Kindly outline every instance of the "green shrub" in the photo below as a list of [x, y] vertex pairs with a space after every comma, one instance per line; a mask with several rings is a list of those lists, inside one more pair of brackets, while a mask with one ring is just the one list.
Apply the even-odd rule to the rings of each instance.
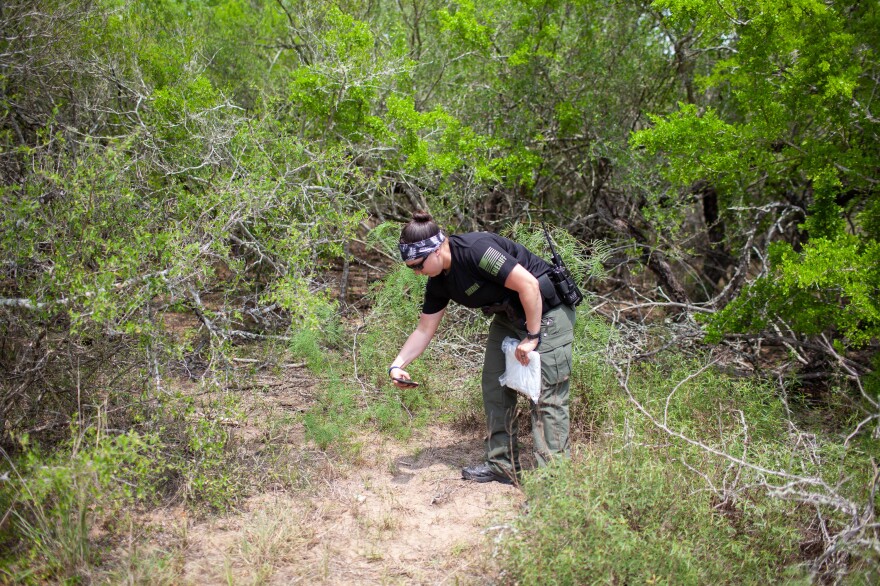
[[315, 372], [319, 372], [325, 369], [326, 355], [320, 343], [320, 336], [311, 330], [303, 329], [292, 334], [289, 344], [289, 348], [292, 355], [298, 359], [304, 360], [309, 369]]
[[572, 356], [573, 364], [571, 379], [571, 417], [575, 425], [584, 426], [589, 429], [601, 427], [616, 411], [616, 407], [622, 400], [613, 371], [605, 360], [608, 345], [617, 339], [616, 330], [605, 321], [590, 313], [591, 309], [590, 299], [586, 299], [576, 310], [575, 337]]
[[220, 422], [203, 418], [193, 422], [187, 429], [187, 445], [188, 457], [180, 461], [180, 471], [184, 474], [187, 499], [196, 506], [203, 503], [216, 510], [222, 510], [242, 493], [242, 481], [234, 470], [236, 463], [228, 448], [229, 434]]
[[[526, 475], [524, 486], [531, 507], [508, 540], [509, 570], [517, 583], [657, 583], [678, 584], [787, 582], [808, 584], [814, 577], [810, 566], [828, 545], [815, 533], [819, 515], [832, 535], [838, 534], [846, 565], [817, 569], [821, 572], [840, 573], [853, 583], [871, 583], [876, 576], [876, 553], [871, 550], [870, 539], [859, 542], [846, 532], [853, 520], [834, 506], [808, 505], [795, 492], [778, 490], [796, 475], [816, 479], [801, 485], [818, 502], [854, 503], [860, 511], [872, 498], [873, 470], [870, 454], [876, 453], [878, 441], [863, 433], [845, 445], [841, 428], [830, 428], [827, 417], [818, 422], [786, 409], [773, 384], [726, 376], [711, 368], [701, 369], [703, 362], [675, 354], [658, 354], [652, 362], [630, 364], [628, 389], [652, 419], [639, 410], [607, 372], [599, 380], [617, 392], [591, 390], [591, 409], [606, 415], [592, 420], [599, 431], [589, 445], [580, 444], [574, 459]], [[745, 467], [709, 452], [710, 448], [750, 462]], [[707, 450], [661, 429], [659, 425], [703, 444]], [[773, 472], [786, 471], [788, 477]]]
[[155, 435], [131, 432], [114, 435], [92, 426], [80, 429], [75, 425], [71, 431], [71, 439], [50, 453], [29, 444], [27, 436], [21, 439], [22, 455], [14, 463], [8, 460], [8, 481], [0, 485], [4, 496], [0, 501], [10, 505], [12, 529], [6, 540], [17, 544], [15, 557], [4, 562], [3, 574], [15, 581], [40, 582], [48, 579], [77, 580], [96, 559], [90, 531], [98, 520], [111, 520], [125, 506], [154, 497], [167, 468], [161, 456], [159, 438]]
[[368, 392], [338, 378], [333, 378], [325, 383], [324, 391], [319, 395], [317, 404], [302, 416], [307, 438], [313, 441], [323, 450], [333, 446], [345, 449], [352, 447], [353, 434], [359, 428], [372, 428], [401, 439], [409, 438], [413, 428], [424, 424], [429, 417], [432, 404], [430, 397], [425, 394], [421, 387], [401, 390], [389, 385], [380, 389]]
[[328, 303], [317, 306], [315, 312], [316, 325], [310, 327], [303, 327], [294, 331], [288, 344], [289, 351], [299, 359], [305, 360], [310, 370], [317, 373], [326, 370], [328, 361], [327, 348], [336, 348], [343, 342], [344, 338], [343, 328], [334, 304]]
[[223, 511], [244, 494], [250, 479], [236, 450], [235, 439], [230, 432], [230, 423], [242, 420], [242, 415], [239, 398], [236, 394], [222, 391], [211, 382], [205, 382], [201, 392], [193, 394], [175, 393], [162, 396], [145, 424], [162, 437], [162, 456], [167, 470], [163, 478], [165, 488], [182, 497], [189, 506], [197, 510]]
[[517, 522], [517, 531], [505, 542], [510, 570], [518, 584], [703, 584], [716, 583], [739, 584], [786, 580], [790, 583], [810, 583], [803, 571], [792, 564], [798, 554], [798, 530], [796, 504], [766, 501], [757, 506], [745, 502], [731, 509], [713, 507], [712, 495], [687, 470], [649, 448], [631, 446], [624, 450], [592, 449], [586, 458], [545, 468], [529, 476], [524, 486], [530, 505], [528, 513]]
[[307, 438], [313, 441], [322, 449], [327, 449], [331, 444], [340, 443], [350, 439], [350, 434], [359, 417], [359, 410], [355, 391], [337, 378], [325, 382], [323, 392], [318, 395], [317, 404], [305, 414], [303, 420]]

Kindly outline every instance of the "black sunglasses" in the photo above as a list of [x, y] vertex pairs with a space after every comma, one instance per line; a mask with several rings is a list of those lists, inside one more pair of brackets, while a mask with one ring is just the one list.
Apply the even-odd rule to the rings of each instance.
[[429, 254], [422, 258], [421, 262], [417, 264], [413, 265], [405, 265], [409, 268], [415, 271], [419, 271], [422, 270], [427, 259], [430, 255], [432, 253], [429, 253]]

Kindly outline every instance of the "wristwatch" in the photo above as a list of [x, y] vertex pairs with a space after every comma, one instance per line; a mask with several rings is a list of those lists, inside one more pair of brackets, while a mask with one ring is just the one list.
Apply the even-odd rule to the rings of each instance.
[[535, 348], [536, 349], [540, 346], [541, 338], [541, 334], [540, 330], [538, 333], [533, 334], [527, 331], [526, 336], [527, 340], [535, 340], [539, 341]]

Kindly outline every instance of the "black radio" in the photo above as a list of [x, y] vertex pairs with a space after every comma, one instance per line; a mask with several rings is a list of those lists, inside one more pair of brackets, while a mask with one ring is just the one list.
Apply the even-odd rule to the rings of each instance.
[[552, 254], [553, 266], [548, 274], [555, 287], [558, 294], [562, 302], [572, 307], [579, 305], [583, 300], [584, 296], [577, 286], [569, 271], [562, 260], [556, 252], [551, 238], [545, 224], [543, 228]]

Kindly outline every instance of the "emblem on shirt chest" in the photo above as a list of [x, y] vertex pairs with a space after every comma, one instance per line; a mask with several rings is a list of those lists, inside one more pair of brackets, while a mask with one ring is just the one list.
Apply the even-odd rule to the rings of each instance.
[[480, 287], [480, 283], [474, 282], [469, 288], [465, 290], [465, 295], [469, 296], [473, 295]]

